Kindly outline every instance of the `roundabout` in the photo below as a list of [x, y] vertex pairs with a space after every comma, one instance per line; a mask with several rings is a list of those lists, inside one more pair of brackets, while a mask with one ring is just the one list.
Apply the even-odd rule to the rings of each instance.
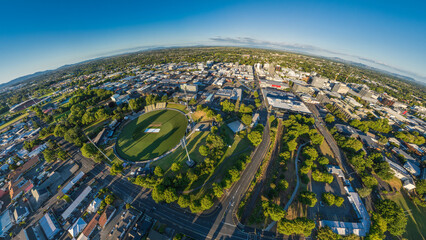
[[162, 110], [156, 110], [145, 113], [127, 123], [122, 129], [117, 139], [115, 149], [120, 158], [135, 162], [148, 160], [156, 158], [166, 153], [179, 144], [180, 140], [184, 137], [188, 123], [187, 117], [181, 112], [177, 110], [164, 109]]

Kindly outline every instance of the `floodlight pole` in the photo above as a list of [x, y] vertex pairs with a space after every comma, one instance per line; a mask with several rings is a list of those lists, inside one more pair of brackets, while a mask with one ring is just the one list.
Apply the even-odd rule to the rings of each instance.
[[134, 115], [135, 112], [131, 106], [129, 100], [126, 100]]
[[183, 137], [181, 141], [183, 145], [184, 150], [185, 149], [188, 159], [189, 162], [191, 162], [191, 160], [189, 154], [187, 150], [186, 142], [185, 141], [185, 137]]
[[89, 136], [85, 134], [88, 139], [98, 150], [101, 154], [109, 160], [109, 162], [112, 162], [110, 158], [99, 148], [97, 146], [90, 138]]

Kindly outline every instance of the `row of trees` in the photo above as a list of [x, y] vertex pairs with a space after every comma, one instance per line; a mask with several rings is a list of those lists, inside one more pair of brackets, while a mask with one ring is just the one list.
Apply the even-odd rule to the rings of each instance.
[[386, 133], [391, 132], [392, 128], [389, 124], [389, 120], [386, 118], [381, 118], [379, 119], [363, 121], [357, 119], [351, 120], [350, 125], [364, 132], [368, 132], [371, 129], [377, 132]]
[[403, 131], [399, 131], [395, 133], [395, 137], [401, 139], [401, 140], [409, 143], [413, 143], [417, 145], [421, 145], [425, 143], [425, 139], [423, 136], [419, 135], [419, 133], [415, 131], [411, 132]]

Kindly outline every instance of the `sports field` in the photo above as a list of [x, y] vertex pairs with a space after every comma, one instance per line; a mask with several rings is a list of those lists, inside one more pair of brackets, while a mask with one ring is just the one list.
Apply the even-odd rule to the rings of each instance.
[[117, 142], [117, 153], [124, 159], [132, 161], [137, 161], [148, 160], [160, 156], [176, 146], [185, 134], [186, 129], [188, 122], [186, 116], [177, 111], [169, 110], [159, 110], [146, 113], [142, 115], [125, 125], [118, 137]]

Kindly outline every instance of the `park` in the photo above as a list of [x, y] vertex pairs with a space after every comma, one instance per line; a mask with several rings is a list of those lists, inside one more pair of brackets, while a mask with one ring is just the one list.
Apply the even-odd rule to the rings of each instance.
[[116, 148], [117, 154], [123, 159], [130, 161], [143, 161], [152, 159], [162, 155], [174, 148], [185, 135], [188, 121], [185, 115], [180, 111], [166, 109], [168, 110], [157, 110], [142, 114], [137, 118], [127, 123], [122, 129], [117, 139]]

